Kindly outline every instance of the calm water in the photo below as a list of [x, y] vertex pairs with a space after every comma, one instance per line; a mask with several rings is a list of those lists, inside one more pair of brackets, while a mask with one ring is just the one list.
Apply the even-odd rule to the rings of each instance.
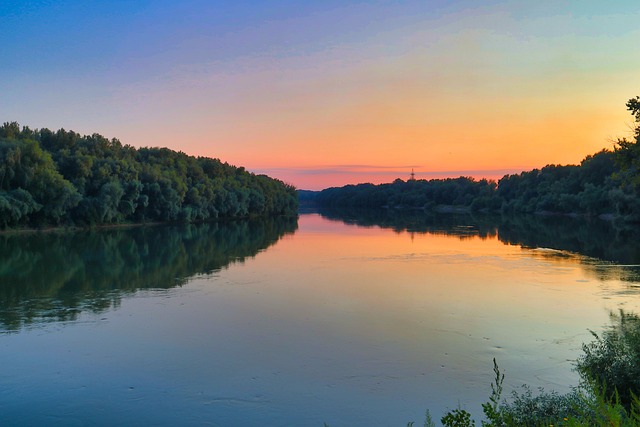
[[507, 391], [526, 383], [563, 392], [578, 381], [571, 369], [582, 343], [591, 339], [588, 329], [599, 330], [608, 323], [609, 310], [640, 311], [640, 253], [634, 233], [597, 222], [590, 224], [568, 219], [512, 220], [448, 216], [430, 217], [328, 212], [301, 215], [298, 220], [277, 220], [177, 227], [164, 226], [68, 233], [0, 235], [0, 425], [137, 425], [304, 426], [405, 425], [410, 420], [421, 426], [427, 407], [438, 420], [444, 411], [460, 405], [478, 416], [490, 392], [494, 356], [505, 373]]

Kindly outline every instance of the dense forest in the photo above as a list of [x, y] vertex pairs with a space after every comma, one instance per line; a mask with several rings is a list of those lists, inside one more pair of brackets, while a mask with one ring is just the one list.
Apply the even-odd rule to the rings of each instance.
[[506, 175], [497, 182], [484, 179], [478, 180], [468, 177], [449, 179], [419, 180], [412, 179], [405, 181], [398, 179], [391, 183], [378, 185], [368, 184], [350, 185], [343, 187], [325, 189], [316, 195], [315, 202], [323, 206], [356, 207], [404, 207], [436, 210], [446, 206], [457, 206], [473, 211], [583, 214], [591, 216], [610, 215], [632, 221], [640, 221], [640, 96], [627, 101], [626, 107], [634, 116], [636, 125], [633, 140], [619, 139], [613, 151], [603, 150], [587, 157], [578, 165], [551, 165], [518, 174]]
[[249, 173], [242, 167], [232, 166], [217, 159], [191, 156], [164, 148], [136, 148], [97, 134], [83, 136], [72, 131], [22, 128], [15, 121], [0, 126], [0, 228], [15, 227], [36, 227], [66, 225], [80, 226], [135, 222], [191, 222], [225, 218], [287, 214], [295, 214], [297, 210], [297, 199], [294, 187], [267, 176]]

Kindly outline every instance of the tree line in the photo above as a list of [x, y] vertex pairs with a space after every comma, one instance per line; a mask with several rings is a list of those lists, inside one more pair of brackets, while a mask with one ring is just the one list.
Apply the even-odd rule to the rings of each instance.
[[398, 179], [391, 183], [377, 185], [369, 184], [349, 185], [342, 187], [325, 189], [316, 195], [316, 203], [325, 206], [358, 207], [401, 207], [433, 209], [443, 205], [459, 206], [474, 211], [530, 213], [541, 212], [594, 215], [612, 215], [632, 221], [640, 221], [640, 96], [629, 100], [626, 105], [635, 118], [636, 125], [632, 141], [625, 138], [617, 141], [613, 150], [603, 150], [587, 157], [578, 165], [548, 165], [543, 168], [505, 176], [496, 182], [491, 180], [462, 177], [451, 179], [413, 180], [405, 181]]
[[117, 139], [108, 139], [99, 134], [83, 135], [62, 129], [54, 131], [45, 128], [33, 130], [14, 122], [5, 122], [0, 129], [0, 228], [15, 227], [34, 227], [66, 225], [82, 226], [134, 222], [192, 222], [226, 218], [274, 215], [288, 215], [297, 213], [297, 199], [294, 187], [264, 175], [257, 175], [217, 159], [191, 156], [165, 148], [137, 148], [123, 144]]

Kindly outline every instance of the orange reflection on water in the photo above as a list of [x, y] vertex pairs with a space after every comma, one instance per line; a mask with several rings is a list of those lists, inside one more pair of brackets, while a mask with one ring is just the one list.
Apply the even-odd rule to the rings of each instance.
[[303, 215], [300, 220], [300, 230], [296, 235], [281, 242], [264, 256], [264, 262], [281, 264], [275, 267], [288, 271], [288, 281], [280, 284], [287, 295], [285, 311], [295, 311], [308, 316], [315, 312], [322, 317], [328, 310], [333, 318], [345, 320], [338, 325], [341, 331], [378, 340], [385, 339], [410, 347], [417, 346], [420, 340], [449, 339], [444, 335], [433, 335], [433, 331], [445, 331], [486, 341], [484, 349], [490, 353], [514, 343], [549, 339], [549, 335], [563, 338], [569, 325], [578, 336], [587, 337], [587, 328], [599, 328], [606, 320], [599, 285], [581, 266], [578, 259], [541, 256], [540, 252], [502, 243], [495, 237], [482, 238], [468, 235], [454, 236], [444, 234], [397, 232], [377, 227], [359, 227], [329, 221], [317, 215]]
[[591, 340], [589, 329], [598, 330], [608, 323], [608, 311], [623, 304], [639, 306], [637, 299], [610, 291], [619, 288], [618, 282], [597, 280], [585, 267], [584, 257], [505, 244], [493, 233], [481, 238], [470, 227], [460, 226], [453, 235], [442, 232], [417, 233], [351, 225], [310, 214], [300, 216], [298, 231], [257, 256], [244, 269], [233, 265], [223, 276], [224, 280], [242, 285], [242, 291], [228, 296], [238, 319], [248, 316], [261, 324], [275, 325], [272, 339], [282, 345], [300, 345], [296, 358], [310, 363], [295, 376], [315, 384], [325, 384], [336, 392], [407, 401], [419, 400], [418, 406], [439, 413], [458, 402], [477, 411], [490, 392], [492, 360], [494, 356], [507, 376], [506, 392], [524, 383], [564, 392], [578, 381], [571, 362], [579, 355], [581, 343]]

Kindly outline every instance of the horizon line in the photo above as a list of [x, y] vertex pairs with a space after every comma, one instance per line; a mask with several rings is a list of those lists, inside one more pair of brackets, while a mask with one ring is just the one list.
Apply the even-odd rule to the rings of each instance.
[[[396, 179], [408, 180], [411, 175], [411, 167], [397, 167], [374, 166], [370, 168], [366, 165], [334, 165], [325, 167], [312, 167], [308, 168], [296, 167], [248, 168], [246, 169], [257, 174], [264, 174], [281, 180], [292, 185], [301, 190], [319, 191], [328, 188], [370, 183], [375, 185], [392, 182]], [[438, 171], [421, 171], [414, 168], [415, 179], [440, 179], [466, 177], [470, 177], [477, 180], [484, 179], [497, 181], [506, 175], [515, 174], [536, 168], [467, 169]]]

